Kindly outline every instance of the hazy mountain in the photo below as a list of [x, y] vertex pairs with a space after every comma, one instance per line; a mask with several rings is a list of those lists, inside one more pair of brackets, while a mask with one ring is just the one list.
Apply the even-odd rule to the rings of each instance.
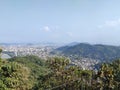
[[57, 54], [55, 53], [62, 55], [60, 54], [67, 56], [75, 56], [79, 57], [88, 58], [97, 59], [103, 61], [113, 60], [117, 58], [120, 58], [120, 47], [116, 46], [106, 45], [98, 44], [94, 45], [83, 43], [82, 43], [75, 45], [71, 46], [69, 45], [58, 48], [51, 52], [53, 54]]
[[74, 42], [70, 43], [67, 45], [65, 46], [74, 46], [80, 43], [78, 42]]

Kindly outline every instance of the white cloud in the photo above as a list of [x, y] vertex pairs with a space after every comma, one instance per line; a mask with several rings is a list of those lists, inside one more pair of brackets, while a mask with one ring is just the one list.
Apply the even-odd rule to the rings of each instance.
[[59, 26], [45, 26], [40, 29], [41, 30], [45, 32], [55, 32], [59, 30]]
[[50, 32], [51, 30], [49, 26], [44, 26], [42, 30], [44, 30], [46, 32]]
[[104, 21], [106, 22], [102, 25], [99, 25], [98, 28], [104, 28], [109, 27], [107, 28], [112, 27], [116, 27], [120, 25], [120, 19], [116, 19], [118, 20], [114, 20]]

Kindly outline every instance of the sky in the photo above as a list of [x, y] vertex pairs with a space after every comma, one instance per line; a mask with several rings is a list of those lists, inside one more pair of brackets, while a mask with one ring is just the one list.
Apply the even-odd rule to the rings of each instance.
[[120, 4], [119, 6], [120, 0], [0, 0], [0, 43], [29, 43], [50, 42], [60, 43], [77, 42], [85, 42], [95, 44], [103, 44], [120, 45]]

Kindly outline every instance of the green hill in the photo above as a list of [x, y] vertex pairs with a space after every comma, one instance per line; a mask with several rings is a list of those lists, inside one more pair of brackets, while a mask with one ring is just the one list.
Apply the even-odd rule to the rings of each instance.
[[29, 56], [20, 57], [16, 57], [8, 59], [10, 62], [15, 62], [20, 63], [27, 67], [31, 69], [31, 70], [32, 77], [33, 75], [36, 80], [40, 75], [44, 75], [48, 73], [48, 68], [46, 68], [45, 63], [46, 62], [42, 59], [36, 56], [28, 55]]
[[84, 43], [82, 43], [72, 46], [65, 46], [58, 48], [51, 52], [51, 54], [57, 54], [66, 56], [70, 57], [70, 56], [74, 57], [74, 56], [86, 58], [97, 59], [103, 61], [109, 60], [113, 60], [119, 58], [120, 58], [120, 47], [116, 46], [104, 45], [99, 44], [93, 45], [88, 44]]

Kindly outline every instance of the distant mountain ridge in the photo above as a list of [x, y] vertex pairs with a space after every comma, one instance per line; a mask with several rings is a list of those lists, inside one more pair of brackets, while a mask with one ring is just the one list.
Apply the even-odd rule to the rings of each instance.
[[51, 52], [53, 54], [60, 53], [58, 54], [67, 56], [71, 56], [75, 57], [73, 56], [88, 58], [97, 59], [102, 61], [113, 60], [119, 58], [120, 58], [120, 47], [118, 46], [107, 45], [97, 44], [93, 45], [85, 43], [80, 43], [72, 46], [68, 46], [70, 45], [66, 46], [60, 47]]
[[80, 43], [78, 42], [73, 42], [66, 45], [67, 46], [74, 46]]

